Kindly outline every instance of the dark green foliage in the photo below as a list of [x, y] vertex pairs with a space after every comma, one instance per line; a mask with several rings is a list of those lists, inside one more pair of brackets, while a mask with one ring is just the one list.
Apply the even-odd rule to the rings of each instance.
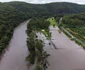
[[26, 20], [27, 20], [27, 16], [23, 13], [18, 11], [14, 8], [6, 4], [2, 3], [0, 3], [0, 55], [5, 47], [6, 48], [12, 36], [14, 28], [20, 24], [22, 22]]
[[14, 1], [16, 2], [10, 2], [6, 3], [6, 4], [11, 6], [15, 8], [19, 11], [24, 12], [30, 17], [40, 17], [44, 16], [46, 18], [50, 16], [54, 16], [58, 14], [67, 14], [78, 13], [85, 12], [85, 6], [83, 5], [79, 5], [74, 3], [60, 2], [45, 4], [31, 4], [23, 2], [18, 2]]
[[76, 14], [64, 16], [62, 22], [63, 23], [65, 27], [74, 28], [81, 28], [85, 26], [85, 13], [80, 13], [82, 14]]
[[43, 41], [36, 39], [36, 36], [34, 32], [30, 32], [32, 33], [28, 34], [29, 38], [27, 40], [27, 46], [30, 54], [29, 55], [27, 58], [28, 61], [32, 64], [36, 63], [35, 62], [35, 56], [38, 55], [36, 56], [40, 57], [43, 51]]
[[48, 30], [50, 23], [46, 20], [42, 18], [37, 19], [39, 18], [36, 19], [33, 19], [28, 23], [27, 28], [27, 33], [28, 37], [27, 42], [27, 46], [30, 54], [28, 55], [27, 60], [31, 63], [29, 64], [34, 64], [35, 62], [36, 56], [37, 58], [37, 62], [38, 66], [36, 66], [35, 70], [44, 70], [42, 69], [46, 70], [47, 66], [47, 57], [50, 55], [46, 53], [48, 52], [45, 52], [43, 48], [44, 46], [44, 44], [42, 40], [36, 38], [39, 36], [36, 36], [36, 32], [38, 31], [42, 31], [40, 30], [44, 29]]
[[43, 68], [39, 65], [37, 65], [35, 69], [36, 70], [43, 70]]
[[46, 29], [47, 31], [50, 24], [51, 23], [46, 20], [47, 19], [40, 18], [36, 18], [34, 19], [33, 19], [28, 23], [27, 28], [28, 28], [27, 33], [30, 34], [33, 30], [36, 31], [34, 30], [41, 31], [41, 29]]
[[85, 40], [85, 13], [80, 13], [82, 14], [76, 14], [64, 16], [62, 21], [62, 25], [73, 35], [77, 38], [83, 42], [81, 43], [75, 39], [74, 39], [76, 43], [77, 43], [82, 46], [84, 47], [82, 48], [85, 48], [85, 44], [84, 46]]
[[35, 62], [35, 56], [36, 52], [35, 47], [36, 46], [35, 39], [35, 34], [36, 33], [32, 32], [29, 34], [29, 38], [27, 40], [27, 46], [30, 54], [29, 55], [27, 58], [28, 61], [32, 64], [36, 63]]
[[65, 25], [66, 24], [67, 27], [74, 28], [80, 28], [84, 26], [85, 26], [84, 22], [85, 24], [85, 14], [84, 13], [82, 14], [77, 14], [66, 16], [64, 16], [62, 21]]

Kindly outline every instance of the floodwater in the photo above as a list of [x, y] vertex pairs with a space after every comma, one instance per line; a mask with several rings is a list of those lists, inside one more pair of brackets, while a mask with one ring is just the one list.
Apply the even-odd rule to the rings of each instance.
[[20, 24], [17, 28], [15, 28], [13, 36], [8, 47], [8, 48], [2, 58], [0, 64], [0, 70], [28, 70], [26, 61], [25, 60], [25, 59], [28, 54], [28, 50], [26, 44], [26, 37], [27, 39], [26, 31], [25, 31], [27, 27], [27, 23], [30, 21], [26, 21], [22, 23], [21, 22], [21, 26]]
[[48, 59], [48, 61], [50, 65], [50, 67], [49, 65], [47, 70], [85, 70], [85, 50], [83, 50], [83, 48], [75, 43], [75, 42], [70, 40], [63, 32], [59, 33], [58, 30], [59, 30], [57, 26], [56, 28], [50, 27], [50, 30], [52, 34], [52, 41], [56, 46], [58, 49], [52, 48], [48, 47], [50, 46], [44, 48], [50, 55]]
[[[73, 41], [70, 40], [63, 32], [59, 33], [58, 30], [59, 30], [57, 26], [56, 28], [50, 27], [50, 30], [52, 34], [52, 38], [51, 40], [55, 45], [57, 49], [54, 48], [52, 44], [49, 47], [49, 41], [45, 39], [43, 35], [42, 37], [45, 42], [43, 43], [45, 43], [45, 47], [43, 48], [51, 55], [48, 57], [48, 61], [50, 65], [47, 70], [85, 70], [85, 52], [82, 47], [78, 45]], [[1, 61], [0, 64], [0, 70], [28, 70], [27, 64], [25, 60], [25, 59], [28, 54], [28, 50], [26, 44], [26, 40], [27, 36], [25, 31], [27, 27], [27, 23], [30, 21], [27, 21], [23, 23], [17, 27], [14, 31], [14, 33], [9, 45], [8, 48], [3, 56]], [[41, 34], [38, 34], [40, 37], [41, 39]], [[33, 70], [32, 68], [31, 70]]]

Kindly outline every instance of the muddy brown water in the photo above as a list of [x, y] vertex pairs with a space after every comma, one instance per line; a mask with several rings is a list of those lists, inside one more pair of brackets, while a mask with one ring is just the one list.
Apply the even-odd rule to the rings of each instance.
[[25, 60], [28, 54], [28, 52], [26, 44], [26, 37], [27, 39], [26, 31], [25, 31], [27, 28], [27, 23], [30, 21], [26, 21], [22, 23], [16, 28], [15, 28], [13, 36], [9, 44], [8, 48], [2, 58], [0, 64], [0, 70], [28, 70], [27, 64]]
[[[52, 40], [55, 45], [58, 49], [56, 49], [52, 46], [49, 46], [47, 40], [44, 49], [52, 56], [49, 56], [48, 61], [50, 65], [47, 70], [85, 70], [85, 50], [82, 49], [81, 46], [77, 45], [75, 42], [70, 40], [65, 34], [61, 32], [60, 34], [58, 31], [59, 30], [56, 26], [56, 28], [51, 27], [50, 30], [51, 28], [52, 36]], [[27, 36], [25, 31], [27, 27], [27, 23], [30, 21], [27, 21], [23, 23], [17, 27], [14, 31], [14, 33], [9, 45], [8, 48], [3, 56], [1, 61], [0, 64], [0, 70], [29, 70], [27, 66], [27, 62], [26, 64], [27, 60], [26, 62], [25, 59], [28, 54], [28, 50], [26, 44], [26, 40]]]
[[44, 49], [51, 55], [48, 59], [48, 61], [50, 64], [50, 65], [47, 70], [85, 70], [85, 51], [82, 47], [78, 45], [73, 41], [70, 40], [63, 32], [59, 33], [58, 30], [59, 30], [57, 26], [56, 28], [50, 27], [50, 29], [52, 33], [52, 40], [54, 44], [55, 44], [58, 49], [53, 48], [51, 49], [47, 47], [47, 48]]

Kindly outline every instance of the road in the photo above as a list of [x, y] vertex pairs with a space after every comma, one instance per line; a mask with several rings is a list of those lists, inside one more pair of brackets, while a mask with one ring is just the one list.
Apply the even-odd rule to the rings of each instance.
[[85, 52], [82, 48], [82, 47], [78, 45], [73, 41], [70, 40], [63, 32], [59, 33], [58, 30], [59, 30], [58, 27], [54, 28], [53, 28], [51, 25], [50, 30], [52, 34], [52, 41], [56, 46], [58, 49], [52, 48], [51, 49], [49, 45], [47, 45], [48, 47], [43, 48], [51, 55], [48, 59], [48, 61], [50, 64], [50, 65], [47, 70], [85, 70]]
[[73, 38], [80, 43], [85, 46], [85, 43], [77, 38], [77, 37], [74, 36], [63, 27], [60, 28], [63, 30], [69, 35]]

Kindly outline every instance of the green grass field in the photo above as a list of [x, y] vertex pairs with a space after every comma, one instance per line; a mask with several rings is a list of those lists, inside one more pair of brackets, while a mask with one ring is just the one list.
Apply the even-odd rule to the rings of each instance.
[[51, 26], [55, 25], [56, 27], [57, 25], [57, 23], [55, 19], [54, 18], [53, 16], [52, 18], [48, 18], [47, 21], [49, 21]]

